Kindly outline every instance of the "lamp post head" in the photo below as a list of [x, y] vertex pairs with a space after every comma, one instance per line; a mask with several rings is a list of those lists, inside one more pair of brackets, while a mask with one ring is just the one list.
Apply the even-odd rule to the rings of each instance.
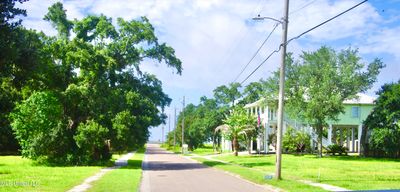
[[258, 16], [251, 19], [258, 21], [263, 20], [265, 20], [266, 19], [275, 21], [281, 24], [283, 24], [283, 22], [284, 21], [280, 20], [270, 17], [261, 17], [260, 15], [256, 15]]

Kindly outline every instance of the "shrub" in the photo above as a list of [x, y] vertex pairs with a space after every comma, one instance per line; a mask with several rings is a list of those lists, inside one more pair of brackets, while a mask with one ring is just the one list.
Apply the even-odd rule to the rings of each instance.
[[340, 155], [344, 154], [347, 155], [348, 149], [345, 147], [340, 145], [334, 144], [330, 145], [327, 148], [327, 153], [332, 153], [330, 154], [335, 155], [337, 152]]
[[383, 85], [377, 93], [379, 96], [375, 102], [375, 106], [373, 110], [368, 116], [366, 120], [364, 121], [365, 127], [363, 134], [362, 143], [362, 148], [367, 156], [379, 156], [399, 158], [400, 156], [400, 80], [396, 83], [392, 83]]
[[11, 114], [12, 128], [21, 147], [21, 153], [23, 157], [27, 157], [35, 160], [40, 159], [50, 159], [48, 160], [62, 159], [66, 154], [65, 150], [69, 148], [68, 146], [70, 141], [64, 138], [69, 133], [63, 120], [62, 109], [60, 102], [54, 94], [50, 92], [37, 92], [32, 94], [29, 98], [18, 104]]
[[80, 150], [81, 155], [80, 156], [80, 162], [87, 164], [101, 160], [108, 160], [112, 156], [108, 153], [106, 142], [106, 138], [108, 131], [108, 129], [102, 126], [93, 120], [89, 120], [84, 123], [79, 124], [77, 131], [77, 133], [74, 137], [76, 143]]
[[283, 147], [286, 152], [290, 152], [291, 153], [295, 152], [298, 153], [302, 153], [310, 151], [311, 147], [311, 144], [310, 139], [311, 139], [310, 135], [306, 133], [303, 131], [297, 131], [291, 127], [288, 127], [288, 128], [284, 135], [283, 140]]

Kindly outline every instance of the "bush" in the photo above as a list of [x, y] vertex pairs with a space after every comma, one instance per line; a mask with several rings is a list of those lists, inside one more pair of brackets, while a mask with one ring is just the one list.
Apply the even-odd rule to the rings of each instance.
[[55, 139], [59, 134], [58, 132], [59, 122], [61, 122], [62, 116], [61, 106], [56, 97], [51, 92], [38, 92], [31, 95], [28, 99], [17, 105], [15, 109], [11, 114], [12, 123], [11, 126], [21, 147], [22, 156], [34, 159], [51, 155]]
[[347, 155], [348, 149], [345, 147], [340, 145], [334, 144], [330, 145], [327, 148], [327, 153], [331, 153], [329, 154], [335, 155], [337, 153], [340, 155], [344, 154]]
[[400, 80], [396, 83], [392, 83], [383, 85], [377, 93], [379, 96], [375, 102], [375, 106], [373, 110], [368, 116], [366, 120], [364, 121], [365, 127], [362, 140], [362, 149], [367, 156], [378, 156], [400, 158]]
[[98, 161], [107, 160], [111, 157], [107, 148], [106, 142], [106, 138], [108, 131], [108, 129], [102, 126], [93, 120], [89, 120], [84, 123], [79, 124], [77, 131], [77, 135], [74, 136], [76, 143], [80, 150], [81, 155], [80, 156], [80, 162], [87, 164]]
[[47, 159], [52, 160], [61, 159], [66, 155], [65, 152], [68, 148], [69, 141], [64, 138], [69, 133], [63, 120], [62, 109], [60, 102], [54, 94], [50, 92], [35, 92], [27, 99], [17, 105], [15, 109], [11, 114], [12, 128], [21, 147], [21, 153], [23, 157], [27, 157], [35, 160], [40, 159]]
[[136, 122], [136, 117], [131, 114], [128, 110], [126, 110], [117, 114], [112, 120], [112, 133], [111, 146], [113, 150], [114, 151], [118, 152], [122, 152], [126, 151], [130, 148], [134, 147], [135, 142], [131, 142], [135, 139], [131, 136], [136, 136], [132, 129], [134, 129], [134, 126]]
[[283, 140], [283, 147], [286, 152], [294, 153], [294, 152], [298, 153], [302, 153], [310, 151], [311, 147], [311, 141], [310, 143], [311, 138], [309, 134], [308, 134], [303, 131], [297, 131], [291, 127], [288, 127], [288, 128], [284, 135]]

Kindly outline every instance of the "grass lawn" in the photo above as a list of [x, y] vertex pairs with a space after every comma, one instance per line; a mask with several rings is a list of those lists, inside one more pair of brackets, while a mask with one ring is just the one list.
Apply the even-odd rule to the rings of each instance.
[[177, 153], [175, 154], [181, 153], [181, 147], [179, 146], [173, 147], [175, 146], [170, 146], [166, 144], [161, 144], [160, 147], [172, 152]]
[[83, 180], [99, 171], [103, 167], [97, 166], [83, 166], [73, 167], [75, 166], [58, 167], [35, 165], [32, 160], [22, 158], [19, 156], [0, 156], [0, 191], [7, 191], [11, 192], [18, 191], [48, 191], [50, 192], [65, 191], [70, 189], [74, 186], [80, 184]]
[[145, 149], [139, 149], [134, 155], [128, 162], [128, 166], [125, 166], [115, 170], [113, 170], [107, 173], [99, 180], [92, 183], [92, 187], [88, 190], [91, 192], [98, 192], [105, 191], [103, 192], [114, 191], [138, 191], [139, 186], [142, 173], [141, 165], [144, 157], [144, 153]]
[[196, 157], [195, 160], [199, 161], [208, 166], [213, 167], [239, 175], [243, 178], [256, 183], [261, 184], [268, 184], [279, 188], [284, 189], [287, 191], [312, 191], [314, 192], [325, 191], [319, 188], [307, 185], [303, 183], [291, 180], [283, 180], [278, 182], [274, 180], [265, 180], [263, 176], [268, 175], [268, 172], [248, 168], [241, 166], [225, 164], [220, 162], [214, 161], [199, 157]]
[[201, 158], [196, 159], [207, 165], [216, 167], [242, 176], [242, 177], [258, 183], [266, 183], [290, 191], [295, 191], [300, 189], [303, 191], [316, 191], [320, 188], [310, 187], [297, 181], [300, 180], [308, 180], [332, 185], [354, 190], [391, 189], [400, 189], [400, 160], [372, 158], [360, 158], [356, 156], [342, 156], [317, 158], [313, 155], [295, 156], [297, 155], [283, 155], [282, 160], [282, 174], [283, 180], [278, 182], [274, 180], [263, 180], [264, 175], [274, 173], [275, 167], [275, 155], [259, 156], [242, 156], [236, 157], [232, 155], [223, 155], [215, 158], [238, 165], [229, 165]]
[[212, 144], [206, 144], [204, 147], [198, 148], [193, 151], [191, 151], [192, 154], [201, 155], [209, 155], [216, 154], [213, 149], [213, 148]]
[[[216, 152], [214, 152], [212, 144], [205, 144], [204, 146], [196, 149], [192, 151], [190, 151], [186, 154], [184, 155], [189, 155], [193, 154], [198, 155], [209, 155], [216, 154]], [[160, 146], [165, 149], [171, 151], [175, 153], [181, 153], [181, 148], [180, 146], [172, 147], [174, 146], [169, 146], [166, 144], [161, 144]]]

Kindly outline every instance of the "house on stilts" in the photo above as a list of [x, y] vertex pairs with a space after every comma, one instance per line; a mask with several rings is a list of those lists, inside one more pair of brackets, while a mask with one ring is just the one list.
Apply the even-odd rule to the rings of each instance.
[[[344, 100], [344, 113], [339, 114], [337, 121], [328, 120], [328, 125], [325, 129], [325, 132], [322, 143], [324, 147], [326, 147], [332, 144], [336, 143], [347, 148], [350, 153], [360, 153], [361, 146], [360, 139], [363, 133], [363, 123], [374, 107], [374, 102], [375, 98], [361, 93], [359, 93], [357, 99]], [[252, 153], [266, 153], [275, 151], [274, 145], [269, 140], [271, 139], [271, 135], [275, 134], [277, 129], [277, 106], [272, 102], [268, 102], [264, 99], [261, 99], [253, 103], [248, 104], [244, 107], [250, 115], [253, 115], [256, 119], [259, 116], [262, 129], [261, 134], [250, 144]], [[296, 130], [306, 131], [311, 137], [311, 146], [314, 150], [317, 146], [317, 135], [313, 127], [300, 118], [295, 119], [289, 117], [288, 113], [284, 113], [283, 134], [287, 131], [288, 127], [292, 127]], [[222, 150], [227, 151], [231, 150], [231, 143], [227, 140], [222, 140]]]

